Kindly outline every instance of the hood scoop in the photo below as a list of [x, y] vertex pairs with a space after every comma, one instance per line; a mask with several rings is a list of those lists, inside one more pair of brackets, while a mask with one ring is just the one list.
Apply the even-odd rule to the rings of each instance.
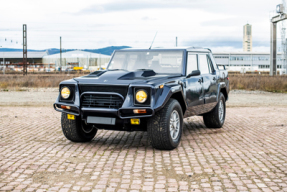
[[98, 77], [105, 73], [107, 71], [105, 70], [98, 70], [100, 71], [95, 71], [95, 72], [88, 74], [90, 75], [84, 76], [87, 77]]
[[123, 80], [138, 79], [146, 79], [144, 78], [154, 76], [157, 74], [152, 70], [136, 70], [138, 71], [130, 72], [118, 78], [119, 80]]

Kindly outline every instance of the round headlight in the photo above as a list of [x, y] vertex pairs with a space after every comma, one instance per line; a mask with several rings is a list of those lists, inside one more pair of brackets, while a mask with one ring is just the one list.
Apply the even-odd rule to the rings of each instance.
[[68, 99], [70, 96], [70, 89], [67, 87], [63, 87], [61, 90], [61, 97], [64, 99]]
[[144, 103], [146, 101], [148, 96], [147, 95], [146, 91], [142, 90], [140, 90], [136, 92], [136, 98], [137, 102], [142, 103]]

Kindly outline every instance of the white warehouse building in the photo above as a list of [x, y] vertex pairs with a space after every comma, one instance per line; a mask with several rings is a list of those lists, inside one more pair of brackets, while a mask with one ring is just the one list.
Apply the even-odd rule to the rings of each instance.
[[[85, 69], [89, 69], [92, 71], [96, 70], [99, 68], [105, 68], [110, 60], [110, 56], [101, 54], [94, 53], [83, 51], [70, 51], [68, 52], [62, 52], [62, 60], [61, 65], [63, 70], [64, 69], [74, 67], [82, 67]], [[56, 68], [60, 67], [60, 53], [57, 54], [47, 55], [43, 57], [42, 62], [46, 65], [51, 65], [56, 67]]]
[[[270, 53], [256, 53], [252, 52], [232, 53], [220, 53], [216, 52], [218, 53], [213, 53], [214, 58], [217, 64], [225, 65], [225, 66], [228, 70], [229, 71], [246, 71], [257, 72], [255, 71], [262, 72], [269, 72], [270, 70]], [[282, 57], [282, 53], [278, 53], [277, 56], [277, 71], [281, 73], [286, 73], [286, 65], [284, 65], [284, 61]]]

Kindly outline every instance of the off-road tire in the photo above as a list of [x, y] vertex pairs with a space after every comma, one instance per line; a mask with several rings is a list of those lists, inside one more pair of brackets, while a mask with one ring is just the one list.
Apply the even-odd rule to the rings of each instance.
[[71, 120], [67, 118], [67, 113], [62, 113], [61, 120], [61, 124], [63, 133], [68, 140], [70, 140], [74, 142], [87, 142], [92, 140], [95, 136], [97, 132], [97, 130], [98, 129], [94, 128], [88, 133], [85, 133], [83, 129], [82, 130], [82, 126], [86, 126], [81, 120], [79, 116], [75, 116], [75, 120]]
[[[178, 101], [174, 99], [170, 99], [167, 103], [164, 108], [159, 111], [152, 117], [148, 120], [147, 124], [147, 128], [148, 136], [151, 142], [151, 144], [154, 148], [162, 150], [170, 150], [174, 149], [178, 146], [180, 142], [183, 129], [183, 116], [182, 109]], [[170, 117], [172, 113], [175, 109], [178, 113], [180, 123], [179, 134], [175, 142], [171, 137], [170, 132]]]
[[[210, 112], [203, 115], [204, 124], [205, 124], [207, 128], [213, 128], [215, 129], [222, 128], [223, 125], [225, 120], [226, 110], [226, 106], [224, 94], [220, 93], [219, 99], [217, 104], [214, 109]], [[219, 109], [220, 101], [222, 101], [223, 105], [224, 112], [223, 115], [223, 121], [220, 121], [219, 113]]]

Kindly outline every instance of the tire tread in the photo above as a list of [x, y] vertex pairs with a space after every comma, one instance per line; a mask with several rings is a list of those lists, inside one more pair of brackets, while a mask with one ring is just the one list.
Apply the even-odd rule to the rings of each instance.
[[[170, 139], [169, 131], [165, 129], [169, 129], [168, 125], [169, 119], [170, 118], [168, 113], [167, 112], [171, 110], [174, 105], [174, 103], [178, 103], [179, 107], [180, 106], [177, 100], [173, 99], [170, 99], [163, 109], [162, 109], [158, 112], [151, 118], [148, 121], [147, 128], [148, 126], [148, 136], [150, 140], [153, 147], [157, 149], [170, 150], [171, 150], [177, 147], [171, 144]], [[182, 111], [181, 113], [181, 118], [182, 116]], [[182, 123], [181, 121], [181, 125], [182, 127]]]
[[[219, 102], [218, 102], [214, 109], [210, 112], [203, 115], [204, 124], [205, 124], [207, 128], [216, 128], [214, 129], [220, 128], [222, 127], [224, 122], [222, 123], [220, 122], [219, 117], [218, 110], [219, 106]], [[225, 98], [223, 94], [221, 92], [220, 95], [219, 100], [223, 99], [224, 105], [225, 108]], [[226, 109], [225, 112], [226, 114]]]
[[67, 117], [67, 113], [62, 113], [61, 119], [62, 129], [64, 135], [67, 139], [72, 141], [75, 142], [85, 142], [89, 141], [93, 139], [97, 132], [98, 131], [93, 131], [90, 135], [86, 135], [81, 129], [81, 124], [80, 117], [75, 116], [75, 120], [69, 120]]

